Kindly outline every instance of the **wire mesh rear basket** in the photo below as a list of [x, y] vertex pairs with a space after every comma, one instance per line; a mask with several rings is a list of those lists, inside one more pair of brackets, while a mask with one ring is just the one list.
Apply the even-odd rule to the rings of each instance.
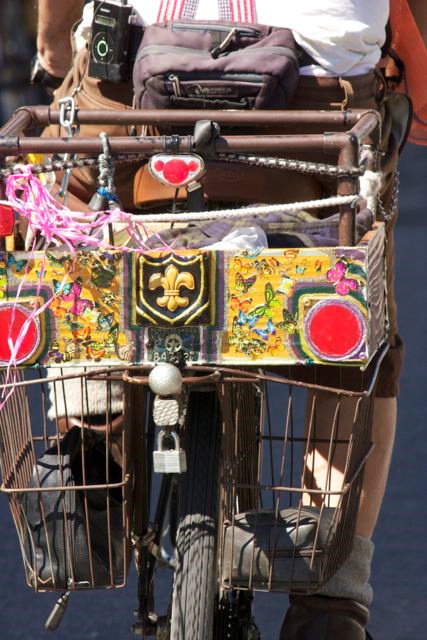
[[[92, 379], [88, 373], [69, 375], [63, 380], [52, 377], [41, 379], [35, 370], [17, 371], [13, 391], [0, 413], [2, 492], [7, 494], [20, 543], [28, 585], [37, 591], [70, 590], [104, 587], [109, 588], [125, 586], [130, 556], [131, 499], [132, 477], [129, 434], [122, 427], [118, 409], [123, 397], [122, 382], [112, 382], [107, 375]], [[5, 381], [5, 373], [1, 372], [1, 381]]]
[[[343, 389], [343, 380], [335, 380], [333, 388], [317, 385], [316, 376], [321, 367], [311, 368], [312, 382], [290, 381], [284, 383], [267, 382], [268, 389], [260, 389], [258, 403], [260, 420], [256, 420], [255, 404], [249, 391], [238, 387], [222, 394], [224, 422], [234, 427], [224, 430], [225, 440], [222, 479], [222, 511], [224, 515], [220, 545], [220, 574], [223, 588], [230, 588], [307, 593], [316, 593], [342, 564], [352, 549], [365, 465], [372, 449], [371, 438], [372, 398], [379, 360], [364, 373], [353, 368], [351, 388]], [[276, 408], [274, 416], [271, 409], [273, 403]], [[277, 406], [284, 407], [282, 412], [277, 411]]]

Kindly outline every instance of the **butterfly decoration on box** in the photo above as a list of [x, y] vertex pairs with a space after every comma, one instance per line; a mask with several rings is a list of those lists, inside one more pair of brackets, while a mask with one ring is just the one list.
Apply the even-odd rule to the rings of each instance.
[[56, 254], [48, 252], [47, 251], [46, 256], [47, 260], [51, 268], [54, 273], [63, 273], [71, 276], [78, 272], [80, 260], [75, 256]]
[[[279, 322], [277, 326], [273, 320], [274, 310], [282, 305], [271, 283], [267, 282], [264, 286], [264, 302], [251, 308], [252, 298], [245, 298], [233, 295], [230, 300], [230, 307], [235, 313], [233, 320], [231, 333], [229, 339], [229, 344], [235, 346], [236, 350], [253, 357], [267, 352], [271, 355], [283, 348], [283, 340], [276, 338], [277, 327], [283, 328]], [[291, 319], [286, 316], [289, 329]]]
[[107, 290], [101, 297], [101, 302], [108, 307], [110, 307], [117, 303], [117, 296], [111, 292]]
[[233, 270], [241, 273], [242, 275], [247, 276], [249, 273], [254, 271], [253, 263], [249, 260], [241, 257], [234, 257], [231, 264]]
[[48, 355], [49, 359], [58, 364], [62, 362], [64, 362], [64, 355], [61, 350], [59, 340], [55, 338], [51, 342], [48, 348]]
[[280, 293], [289, 296], [292, 292], [294, 288], [296, 283], [295, 279], [290, 276], [287, 272], [281, 270], [280, 274], [282, 279], [280, 284], [277, 289], [277, 293]]
[[283, 315], [282, 321], [275, 324], [276, 328], [283, 330], [285, 333], [292, 334], [296, 333], [298, 326], [298, 322], [296, 317], [289, 311], [285, 307], [282, 310], [282, 317]]
[[283, 252], [283, 257], [284, 255], [283, 262], [284, 266], [288, 268], [291, 267], [299, 255], [299, 249], [295, 248], [288, 248], [290, 249], [285, 249]]
[[7, 267], [13, 271], [17, 274], [21, 274], [21, 272], [27, 273], [30, 272], [34, 265], [34, 261], [26, 259], [19, 259], [17, 260], [14, 254], [10, 253], [7, 257]]
[[255, 248], [250, 248], [243, 250], [242, 255], [245, 257], [251, 258], [255, 258], [259, 256], [262, 251], [262, 247], [253, 247]]
[[347, 295], [352, 291], [356, 291], [367, 280], [364, 272], [358, 265], [354, 265], [348, 261], [345, 257], [340, 257], [335, 263], [335, 265], [326, 272], [326, 279], [334, 285], [336, 293], [343, 296]]
[[256, 273], [251, 275], [252, 276], [245, 277], [238, 271], [235, 276], [235, 287], [238, 291], [244, 293], [242, 294], [247, 294], [252, 286], [254, 285], [257, 279]]
[[262, 328], [258, 327], [254, 328], [254, 332], [264, 341], [268, 341], [270, 336], [276, 334], [276, 328], [272, 320], [269, 318], [264, 328]]
[[110, 331], [115, 323], [114, 319], [114, 315], [113, 313], [109, 313], [107, 314], [102, 314], [98, 317], [97, 321], [98, 327], [101, 331]]
[[260, 355], [266, 351], [267, 347], [266, 343], [262, 339], [251, 337], [250, 330], [245, 328], [239, 323], [237, 315], [233, 320], [232, 329], [228, 339], [229, 344], [235, 346], [236, 351], [244, 353], [245, 355], [254, 356]]
[[304, 275], [305, 271], [306, 272], [308, 265], [307, 259], [305, 258], [295, 265], [295, 273], [297, 274]]
[[92, 283], [99, 289], [108, 289], [111, 285], [117, 273], [116, 268], [116, 259], [114, 254], [107, 253], [99, 255], [99, 259], [95, 260], [92, 265], [90, 278]]
[[254, 317], [271, 319], [273, 316], [273, 310], [276, 308], [281, 306], [282, 304], [277, 297], [277, 293], [270, 282], [266, 282], [264, 289], [264, 303], [258, 305], [248, 312], [248, 318], [254, 318]]
[[273, 342], [267, 346], [267, 353], [271, 356], [276, 356], [280, 354], [280, 352], [284, 351], [285, 347], [285, 346], [281, 337], [280, 336], [276, 336]]
[[237, 296], [233, 295], [230, 299], [230, 308], [234, 311], [241, 311], [246, 314], [249, 310], [252, 303], [252, 298], [246, 298], [242, 300]]
[[78, 254], [78, 263], [82, 266], [90, 266], [93, 260], [93, 256], [91, 252], [89, 251], [85, 251], [87, 252], [82, 252]]
[[60, 348], [60, 339], [53, 339], [49, 347], [48, 355], [50, 359], [57, 363], [68, 362], [72, 360], [81, 358], [83, 351], [87, 360], [92, 360], [97, 362], [105, 358], [109, 358], [115, 355], [120, 357], [119, 352], [123, 355], [118, 344], [119, 326], [112, 317], [113, 314], [109, 314], [103, 317], [101, 324], [106, 323], [106, 325], [103, 337], [94, 337], [92, 333], [93, 328], [87, 325], [83, 326], [77, 323], [69, 324], [69, 328], [71, 333], [71, 338], [64, 338], [63, 343], [63, 349]]
[[81, 297], [82, 289], [82, 281], [80, 277], [71, 282], [60, 282], [54, 279], [52, 281], [55, 295], [66, 303], [72, 303], [70, 308], [67, 308], [67, 312], [73, 315], [78, 316], [82, 315], [87, 308], [92, 309], [95, 303], [91, 300]]
[[264, 257], [260, 259], [254, 259], [253, 265], [257, 273], [260, 278], [265, 278], [269, 276], [273, 275], [276, 269], [280, 264], [278, 260], [271, 256], [269, 257]]

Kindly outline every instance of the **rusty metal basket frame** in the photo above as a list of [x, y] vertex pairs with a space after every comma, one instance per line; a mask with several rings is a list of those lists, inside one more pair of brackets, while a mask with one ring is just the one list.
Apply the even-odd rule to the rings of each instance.
[[[193, 127], [203, 113], [203, 119], [217, 122], [221, 127], [241, 127], [245, 131], [258, 128], [256, 135], [246, 133], [238, 135], [222, 135], [215, 139], [215, 152], [229, 154], [241, 152], [276, 154], [286, 154], [290, 157], [299, 157], [314, 153], [330, 158], [342, 168], [353, 169], [358, 167], [360, 145], [367, 143], [373, 147], [366, 149], [370, 169], [377, 168], [378, 154], [375, 150], [380, 141], [380, 129], [381, 119], [379, 113], [373, 110], [356, 109], [351, 111], [299, 111], [285, 110], [247, 111], [143, 110], [91, 110], [75, 109], [75, 124], [117, 124], [138, 126], [143, 125], [186, 127]], [[26, 106], [17, 110], [13, 116], [0, 130], [0, 159], [28, 153], [65, 153], [98, 154], [102, 152], [102, 141], [97, 137], [51, 138], [30, 137], [26, 135], [31, 129], [60, 123], [60, 110], [47, 107], [34, 107]], [[142, 159], [171, 148], [176, 152], [191, 152], [200, 151], [193, 135], [110, 137], [111, 154], [140, 154]], [[356, 237], [356, 211], [353, 204], [341, 204], [340, 209], [339, 246], [354, 246]], [[342, 196], [358, 195], [358, 175], [348, 175], [338, 179], [337, 195]], [[274, 130], [280, 129], [283, 135], [277, 135]], [[260, 135], [259, 129], [265, 130]]]
[[[357, 516], [365, 466], [373, 449], [371, 441], [371, 423], [373, 403], [373, 393], [380, 364], [388, 347], [381, 350], [368, 370], [360, 373], [358, 390], [325, 386], [305, 381], [280, 379], [267, 375], [261, 384], [261, 392], [267, 381], [287, 386], [287, 396], [281, 421], [282, 427], [280, 434], [272, 432], [267, 393], [261, 393], [260, 419], [256, 425], [253, 421], [253, 406], [247, 393], [246, 403], [251, 408], [245, 412], [238, 394], [239, 385], [234, 383], [235, 391], [222, 401], [225, 422], [230, 427], [224, 430], [224, 440], [221, 513], [226, 523], [234, 531], [237, 513], [248, 511], [255, 515], [262, 506], [262, 498], [271, 500], [274, 514], [272, 538], [274, 538], [279, 521], [279, 512], [285, 502], [297, 510], [297, 523], [294, 537], [298, 540], [301, 515], [306, 506], [318, 505], [319, 517], [313, 545], [299, 550], [294, 547], [288, 554], [291, 566], [288, 583], [277, 586], [273, 579], [275, 555], [286, 553], [272, 546], [269, 574], [262, 584], [251, 577], [246, 581], [224, 580], [224, 526], [220, 543], [220, 565], [223, 577], [221, 585], [224, 589], [239, 589], [315, 593], [338, 569], [351, 551]], [[320, 445], [327, 449], [327, 485], [319, 487], [308, 482], [306, 476], [309, 451]], [[328, 438], [315, 437], [316, 401], [328, 396], [334, 404], [334, 415]], [[305, 433], [294, 433], [293, 403], [296, 390], [307, 390], [308, 396]], [[343, 481], [340, 488], [331, 488], [331, 473], [334, 462], [334, 451], [337, 446], [345, 450], [345, 468], [342, 473]], [[298, 558], [304, 558], [310, 570], [318, 563], [318, 576], [303, 583], [294, 582], [294, 564]], [[353, 418], [347, 436], [340, 435], [340, 414], [343, 404], [350, 399], [352, 404]], [[333, 517], [328, 527], [326, 542], [322, 545], [318, 539], [323, 511], [333, 506]], [[274, 477], [273, 466], [280, 466], [279, 477]], [[254, 543], [252, 551], [252, 569], [256, 563]], [[288, 473], [288, 466], [300, 468], [299, 475], [297, 471]], [[256, 437], [259, 443], [257, 451], [252, 447]], [[313, 452], [311, 464], [314, 470], [315, 456]], [[297, 454], [299, 460], [288, 460]], [[233, 555], [227, 558], [233, 565]], [[292, 481], [285, 484], [285, 477]], [[236, 509], [236, 495], [239, 505]], [[253, 474], [251, 479], [248, 467]]]
[[[3, 482], [0, 490], [8, 496], [19, 538], [22, 542], [19, 495], [30, 492], [39, 493], [49, 490], [85, 492], [92, 489], [120, 489], [123, 493], [124, 504], [124, 545], [128, 546], [131, 535], [131, 511], [125, 509], [130, 507], [133, 501], [130, 494], [134, 483], [135, 460], [129, 451], [141, 437], [140, 429], [134, 424], [139, 412], [129, 409], [148, 382], [149, 367], [134, 366], [85, 371], [79, 374], [68, 374], [47, 378], [23, 379], [22, 370], [13, 381], [0, 385], [0, 390], [13, 391], [0, 416], [0, 430], [2, 437], [2, 447], [0, 459]], [[58, 418], [50, 423], [51, 429], [49, 434], [46, 412], [42, 411], [43, 432], [39, 435], [32, 434], [27, 389], [38, 387], [41, 393], [41, 407], [46, 407], [46, 386], [64, 385], [68, 380], [80, 380], [82, 399], [80, 421], [90, 429], [90, 419], [87, 415], [89, 398], [86, 381], [93, 380], [106, 383], [106, 400], [105, 431], [106, 449], [110, 449], [110, 440], [112, 436], [112, 418], [108, 399], [110, 382], [122, 380], [125, 384], [125, 403], [128, 407], [128, 423], [120, 435], [123, 460], [123, 477], [120, 483], [107, 483], [100, 485], [60, 486], [50, 489], [28, 486], [35, 467], [37, 442], [46, 448], [55, 440], [58, 445], [62, 435], [58, 426]], [[332, 394], [336, 396], [338, 409], [331, 430], [330, 447], [336, 437], [336, 422], [342, 398], [353, 398], [356, 403], [355, 412], [364, 404], [369, 407], [380, 361], [385, 351], [384, 347], [368, 373], [360, 372], [361, 377], [369, 380], [361, 390], [318, 385], [313, 367], [313, 382], [277, 376], [266, 372], [204, 366], [187, 367], [183, 383], [189, 387], [208, 386], [217, 388], [220, 395], [223, 415], [224, 459], [230, 467], [242, 453], [234, 450], [239, 429], [243, 432], [245, 456], [249, 445], [263, 441], [272, 450], [280, 441], [283, 447], [292, 439], [289, 435], [290, 415], [288, 405], [284, 437], [273, 436], [271, 431], [265, 432], [268, 422], [265, 415], [268, 408], [264, 400], [259, 421], [253, 421], [254, 408], [252, 395], [238, 389], [258, 388], [262, 391], [267, 382], [286, 386], [288, 390], [303, 389], [312, 394]], [[338, 557], [329, 548], [321, 550], [314, 547], [311, 551], [311, 563], [317, 555], [329, 553], [321, 582], [335, 571], [349, 552], [357, 512], [363, 468], [373, 447], [369, 443], [369, 421], [365, 412], [363, 426], [360, 420], [355, 421], [354, 437], [359, 439], [354, 446], [356, 451], [350, 476], [341, 490], [309, 489], [304, 486], [288, 486], [275, 482], [263, 484], [260, 477], [260, 447], [250, 462], [250, 473], [244, 469], [245, 478], [228, 478], [223, 474], [221, 518], [233, 521], [236, 514], [230, 505], [230, 492], [247, 493], [246, 504], [259, 505], [259, 496], [262, 491], [268, 491], [272, 494], [321, 495], [325, 504], [327, 497], [338, 496], [340, 503], [350, 502], [350, 506], [340, 504], [334, 519], [335, 537], [340, 540]], [[346, 509], [348, 517], [339, 519], [339, 512]], [[310, 587], [314, 592], [319, 588], [317, 584]], [[351, 533], [347, 538], [343, 538], [344, 532]], [[122, 584], [109, 586], [124, 586], [126, 575]], [[245, 401], [251, 408], [245, 410]], [[110, 540], [111, 530], [106, 533]], [[310, 590], [309, 584], [303, 591]], [[15, 473], [19, 468], [21, 476]]]
[[[1, 492], [7, 495], [27, 570], [27, 583], [37, 591], [65, 590], [57, 585], [55, 575], [51, 570], [51, 584], [45, 587], [36, 577], [35, 567], [27, 566], [24, 541], [25, 534], [24, 525], [26, 518], [22, 505], [22, 497], [29, 494], [38, 494], [40, 515], [46, 535], [48, 555], [52, 567], [52, 551], [47, 532], [47, 522], [43, 498], [46, 493], [57, 492], [61, 494], [61, 504], [65, 515], [64, 524], [70, 573], [68, 590], [99, 587], [94, 580], [93, 557], [88, 501], [88, 491], [105, 491], [106, 505], [106, 532], [110, 581], [101, 587], [110, 588], [125, 587], [130, 557], [133, 480], [133, 462], [131, 452], [130, 432], [123, 428], [118, 436], [112, 432], [108, 398], [109, 389], [106, 381], [106, 410], [105, 421], [107, 428], [102, 432], [105, 439], [105, 457], [107, 462], [112, 450], [120, 450], [121, 482], [110, 481], [108, 461], [105, 468], [105, 482], [95, 484], [86, 482], [85, 444], [85, 433], [91, 431], [91, 425], [81, 419], [81, 461], [83, 482], [79, 485], [58, 484], [53, 486], [42, 486], [36, 462], [40, 454], [54, 445], [59, 449], [61, 441], [69, 428], [67, 424], [62, 425], [57, 417], [48, 419], [46, 409], [48, 384], [56, 401], [56, 384], [63, 385], [64, 378], [46, 378], [24, 379], [26, 369], [15, 371], [13, 382], [3, 384], [2, 388], [12, 392], [0, 413], [0, 432], [1, 442], [0, 465], [2, 477]], [[73, 515], [66, 512], [65, 497], [68, 492], [78, 492], [82, 500], [85, 517], [85, 532], [87, 536], [90, 580], [88, 584], [80, 585], [74, 575], [69, 518]], [[120, 492], [122, 504], [123, 550], [123, 569], [119, 577], [112, 575], [112, 535], [110, 509], [112, 491]], [[65, 380], [81, 380], [82, 398], [85, 388], [85, 374], [75, 376], [67, 375]], [[30, 404], [40, 406], [37, 418], [31, 417]], [[63, 479], [64, 469], [59, 455], [57, 455], [59, 474]], [[28, 389], [32, 396], [39, 392], [39, 402], [35, 403], [33, 398], [29, 398]], [[34, 425], [37, 419], [41, 420], [41, 428], [36, 433]]]

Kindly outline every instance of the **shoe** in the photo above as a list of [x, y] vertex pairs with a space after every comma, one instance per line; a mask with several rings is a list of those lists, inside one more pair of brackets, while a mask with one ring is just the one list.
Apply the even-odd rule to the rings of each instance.
[[290, 606], [283, 622], [279, 638], [283, 640], [364, 640], [368, 639], [366, 628], [369, 618], [369, 612], [367, 608], [354, 600], [314, 595], [314, 596], [295, 596], [290, 596]]

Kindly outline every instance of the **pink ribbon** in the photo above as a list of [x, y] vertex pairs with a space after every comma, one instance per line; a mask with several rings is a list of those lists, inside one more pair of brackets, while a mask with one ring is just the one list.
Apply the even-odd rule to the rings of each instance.
[[[32, 174], [31, 165], [25, 165], [22, 169], [22, 173], [9, 176], [6, 181], [6, 195], [9, 202], [16, 211], [27, 220], [32, 232], [44, 238], [46, 247], [52, 244], [58, 246], [64, 245], [72, 254], [78, 249], [86, 248], [120, 250], [124, 252], [143, 252], [149, 250], [142, 237], [136, 230], [134, 216], [117, 208], [110, 211], [99, 212], [75, 212], [58, 202], [54, 198], [37, 177]], [[108, 244], [103, 237], [99, 237], [108, 226], [116, 223], [125, 224], [127, 232], [132, 239], [135, 246], [131, 247]], [[164, 246], [166, 251], [171, 249], [158, 235], [157, 237]], [[148, 238], [148, 234], [143, 224], [138, 223]]]
[[[117, 209], [98, 213], [90, 212], [75, 212], [58, 202], [32, 172], [32, 165], [26, 165], [21, 168], [21, 173], [12, 175], [7, 178], [5, 192], [8, 202], [19, 215], [27, 219], [28, 225], [35, 238], [39, 236], [44, 239], [44, 250], [53, 245], [66, 247], [72, 255], [79, 249], [106, 249], [140, 253], [149, 250], [137, 229], [132, 215]], [[57, 293], [38, 308], [34, 308], [24, 323], [15, 341], [9, 335], [8, 342], [11, 356], [6, 369], [5, 385], [10, 385], [3, 389], [0, 401], [0, 411], [11, 395], [17, 379], [17, 355], [31, 323], [47, 309], [66, 283], [67, 274], [65, 274]], [[105, 241], [102, 231], [116, 223], [125, 224], [127, 232], [134, 243], [134, 247], [112, 245]], [[44, 255], [37, 283], [37, 298], [39, 297], [45, 268], [45, 258]], [[26, 279], [26, 272], [18, 285], [15, 302], [19, 302], [21, 291]], [[154, 234], [163, 245], [165, 250], [172, 251], [172, 247], [166, 244], [158, 235]], [[36, 247], [36, 239], [32, 243], [29, 262], [33, 257]], [[144, 233], [148, 238], [148, 234], [143, 224], [139, 223]], [[12, 315], [12, 325], [15, 317], [15, 311]], [[13, 370], [13, 377], [11, 382], [11, 374]]]

